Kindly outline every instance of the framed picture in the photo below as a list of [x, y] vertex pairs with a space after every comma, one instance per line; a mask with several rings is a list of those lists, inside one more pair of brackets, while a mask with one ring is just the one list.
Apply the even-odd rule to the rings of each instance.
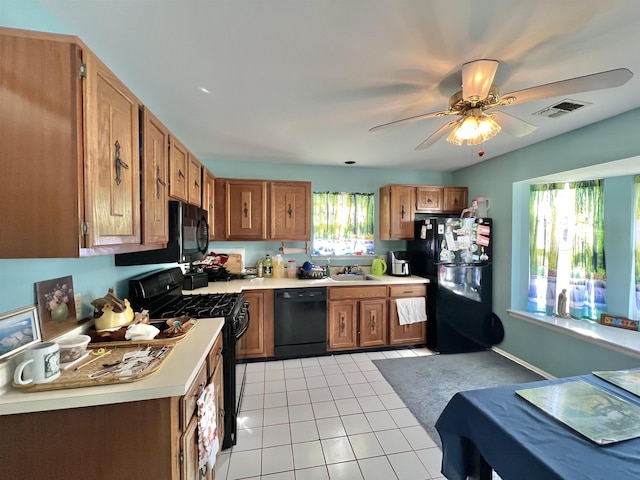
[[72, 276], [63, 277], [35, 283], [41, 332], [43, 341], [47, 341], [57, 337], [71, 330], [77, 326], [77, 320], [74, 297], [73, 283]]
[[40, 342], [41, 338], [37, 310], [35, 305], [14, 310], [0, 315], [0, 360], [12, 356], [34, 344]]

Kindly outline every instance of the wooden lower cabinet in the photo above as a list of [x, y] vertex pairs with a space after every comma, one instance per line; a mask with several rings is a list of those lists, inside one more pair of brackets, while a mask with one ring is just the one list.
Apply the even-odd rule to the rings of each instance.
[[207, 358], [217, 361], [213, 371], [207, 368], [208, 362], [203, 363], [187, 394], [181, 397], [170, 397], [139, 401], [2, 416], [0, 423], [0, 438], [4, 439], [0, 454], [1, 478], [14, 478], [60, 480], [83, 477], [99, 480], [127, 480], [156, 479], [179, 480], [196, 479], [215, 480], [214, 470], [199, 472], [198, 457], [196, 400], [203, 388], [212, 380], [215, 386], [218, 411], [217, 423], [221, 442], [223, 423], [222, 338], [220, 334]]
[[353, 349], [357, 347], [357, 334], [356, 311], [355, 301], [351, 300], [343, 300], [341, 301], [332, 301], [328, 302], [328, 346], [329, 350]]
[[405, 325], [399, 324], [396, 301], [397, 298], [420, 297], [426, 297], [426, 285], [403, 285], [399, 286], [389, 286], [389, 345], [395, 346], [398, 345], [411, 345], [424, 344], [426, 341], [426, 322], [421, 322]]
[[387, 344], [387, 311], [386, 286], [377, 286], [373, 287], [329, 287], [328, 292], [328, 350], [343, 350], [384, 346]]
[[239, 341], [237, 345], [237, 358], [240, 359], [274, 357], [274, 291], [271, 289], [263, 290], [250, 290], [244, 292], [245, 297], [249, 304], [249, 311], [250, 318], [248, 330]]

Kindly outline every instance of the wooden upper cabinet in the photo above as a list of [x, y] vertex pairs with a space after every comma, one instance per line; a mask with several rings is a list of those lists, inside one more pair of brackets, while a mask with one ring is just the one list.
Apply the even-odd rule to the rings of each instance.
[[202, 208], [208, 212], [209, 234], [209, 240], [215, 240], [215, 223], [216, 219], [215, 204], [215, 177], [207, 169], [203, 169], [203, 175]]
[[462, 210], [468, 207], [468, 187], [443, 187], [443, 212], [450, 213], [460, 214]]
[[142, 109], [143, 138], [142, 167], [143, 172], [142, 205], [142, 244], [166, 244], [168, 240], [168, 150], [169, 133], [165, 126], [147, 109]]
[[173, 199], [182, 201], [200, 207], [202, 206], [202, 165], [198, 159], [193, 155], [189, 151], [175, 136], [170, 135], [169, 142], [169, 196]]
[[[229, 179], [223, 179], [221, 183], [223, 188], [225, 215], [225, 239], [242, 240], [267, 240], [267, 182], [259, 180]], [[216, 183], [216, 190], [220, 184]]]
[[189, 163], [188, 176], [188, 203], [201, 207], [203, 207], [202, 202], [202, 176], [203, 170], [202, 165], [196, 157], [189, 153], [188, 158]]
[[188, 202], [189, 198], [189, 189], [187, 177], [189, 170], [189, 152], [180, 141], [171, 135], [169, 141], [170, 141], [169, 158], [169, 196], [177, 200]]
[[310, 240], [311, 236], [310, 226], [311, 208], [311, 182], [280, 182], [272, 181], [270, 185], [270, 238], [274, 240], [305, 241]]
[[0, 254], [2, 258], [73, 257], [130, 251], [140, 245], [139, 101], [76, 37], [0, 28], [0, 61], [8, 73], [0, 78], [0, 136], [3, 174], [0, 178], [0, 200], [3, 206]]
[[443, 205], [443, 187], [431, 186], [421, 186], [416, 188], [416, 212], [438, 212], [442, 211]]
[[380, 208], [379, 212], [380, 218], [380, 240], [394, 240], [413, 239], [414, 231], [414, 222], [415, 187], [403, 185], [386, 185], [380, 188]]
[[467, 206], [467, 197], [468, 187], [433, 186], [416, 186], [416, 213], [449, 213], [459, 215]]

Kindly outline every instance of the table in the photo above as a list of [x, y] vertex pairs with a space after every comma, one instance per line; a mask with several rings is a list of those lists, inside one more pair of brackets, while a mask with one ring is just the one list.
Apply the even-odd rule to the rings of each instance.
[[640, 406], [640, 398], [591, 374], [581, 376], [462, 392], [457, 393], [446, 406], [435, 425], [441, 437], [443, 450], [442, 473], [450, 480], [465, 480], [468, 475], [472, 478], [491, 479], [491, 468], [504, 480], [583, 480], [640, 479], [640, 438], [633, 439], [604, 446], [597, 445], [517, 395], [514, 391], [525, 388], [532, 388], [577, 380], [583, 380]]

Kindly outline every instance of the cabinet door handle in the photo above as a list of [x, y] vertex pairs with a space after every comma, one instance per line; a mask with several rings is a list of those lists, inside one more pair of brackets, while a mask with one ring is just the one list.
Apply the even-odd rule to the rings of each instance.
[[129, 166], [121, 159], [120, 154], [121, 147], [117, 139], [114, 145], [115, 149], [115, 170], [116, 176], [115, 181], [118, 186], [121, 182], [121, 168], [129, 169]]
[[292, 217], [293, 210], [291, 204], [290, 205], [289, 203], [287, 212], [289, 217], [289, 218], [293, 218]]
[[376, 327], [376, 318], [374, 313], [371, 317], [371, 330], [374, 331]]
[[185, 178], [185, 176], [183, 172], [181, 172], [183, 171], [179, 169], [178, 172], [178, 177], [183, 178]]
[[195, 183], [194, 184], [196, 188], [200, 188], [200, 186], [197, 180], [193, 182]]
[[343, 316], [341, 316], [340, 319], [340, 331], [343, 332], [345, 331], [345, 321]]
[[205, 383], [201, 383], [197, 393], [194, 395], [197, 399], [198, 398], [201, 396], [205, 389]]
[[405, 213], [405, 208], [403, 204], [401, 207], [401, 219], [404, 219]]
[[160, 166], [157, 166], [156, 173], [156, 195], [159, 200], [160, 196], [160, 188], [166, 186], [166, 182], [162, 180], [161, 176], [160, 175]]
[[244, 208], [243, 210], [245, 218], [249, 217], [248, 216], [248, 206], [246, 202], [244, 204]]

